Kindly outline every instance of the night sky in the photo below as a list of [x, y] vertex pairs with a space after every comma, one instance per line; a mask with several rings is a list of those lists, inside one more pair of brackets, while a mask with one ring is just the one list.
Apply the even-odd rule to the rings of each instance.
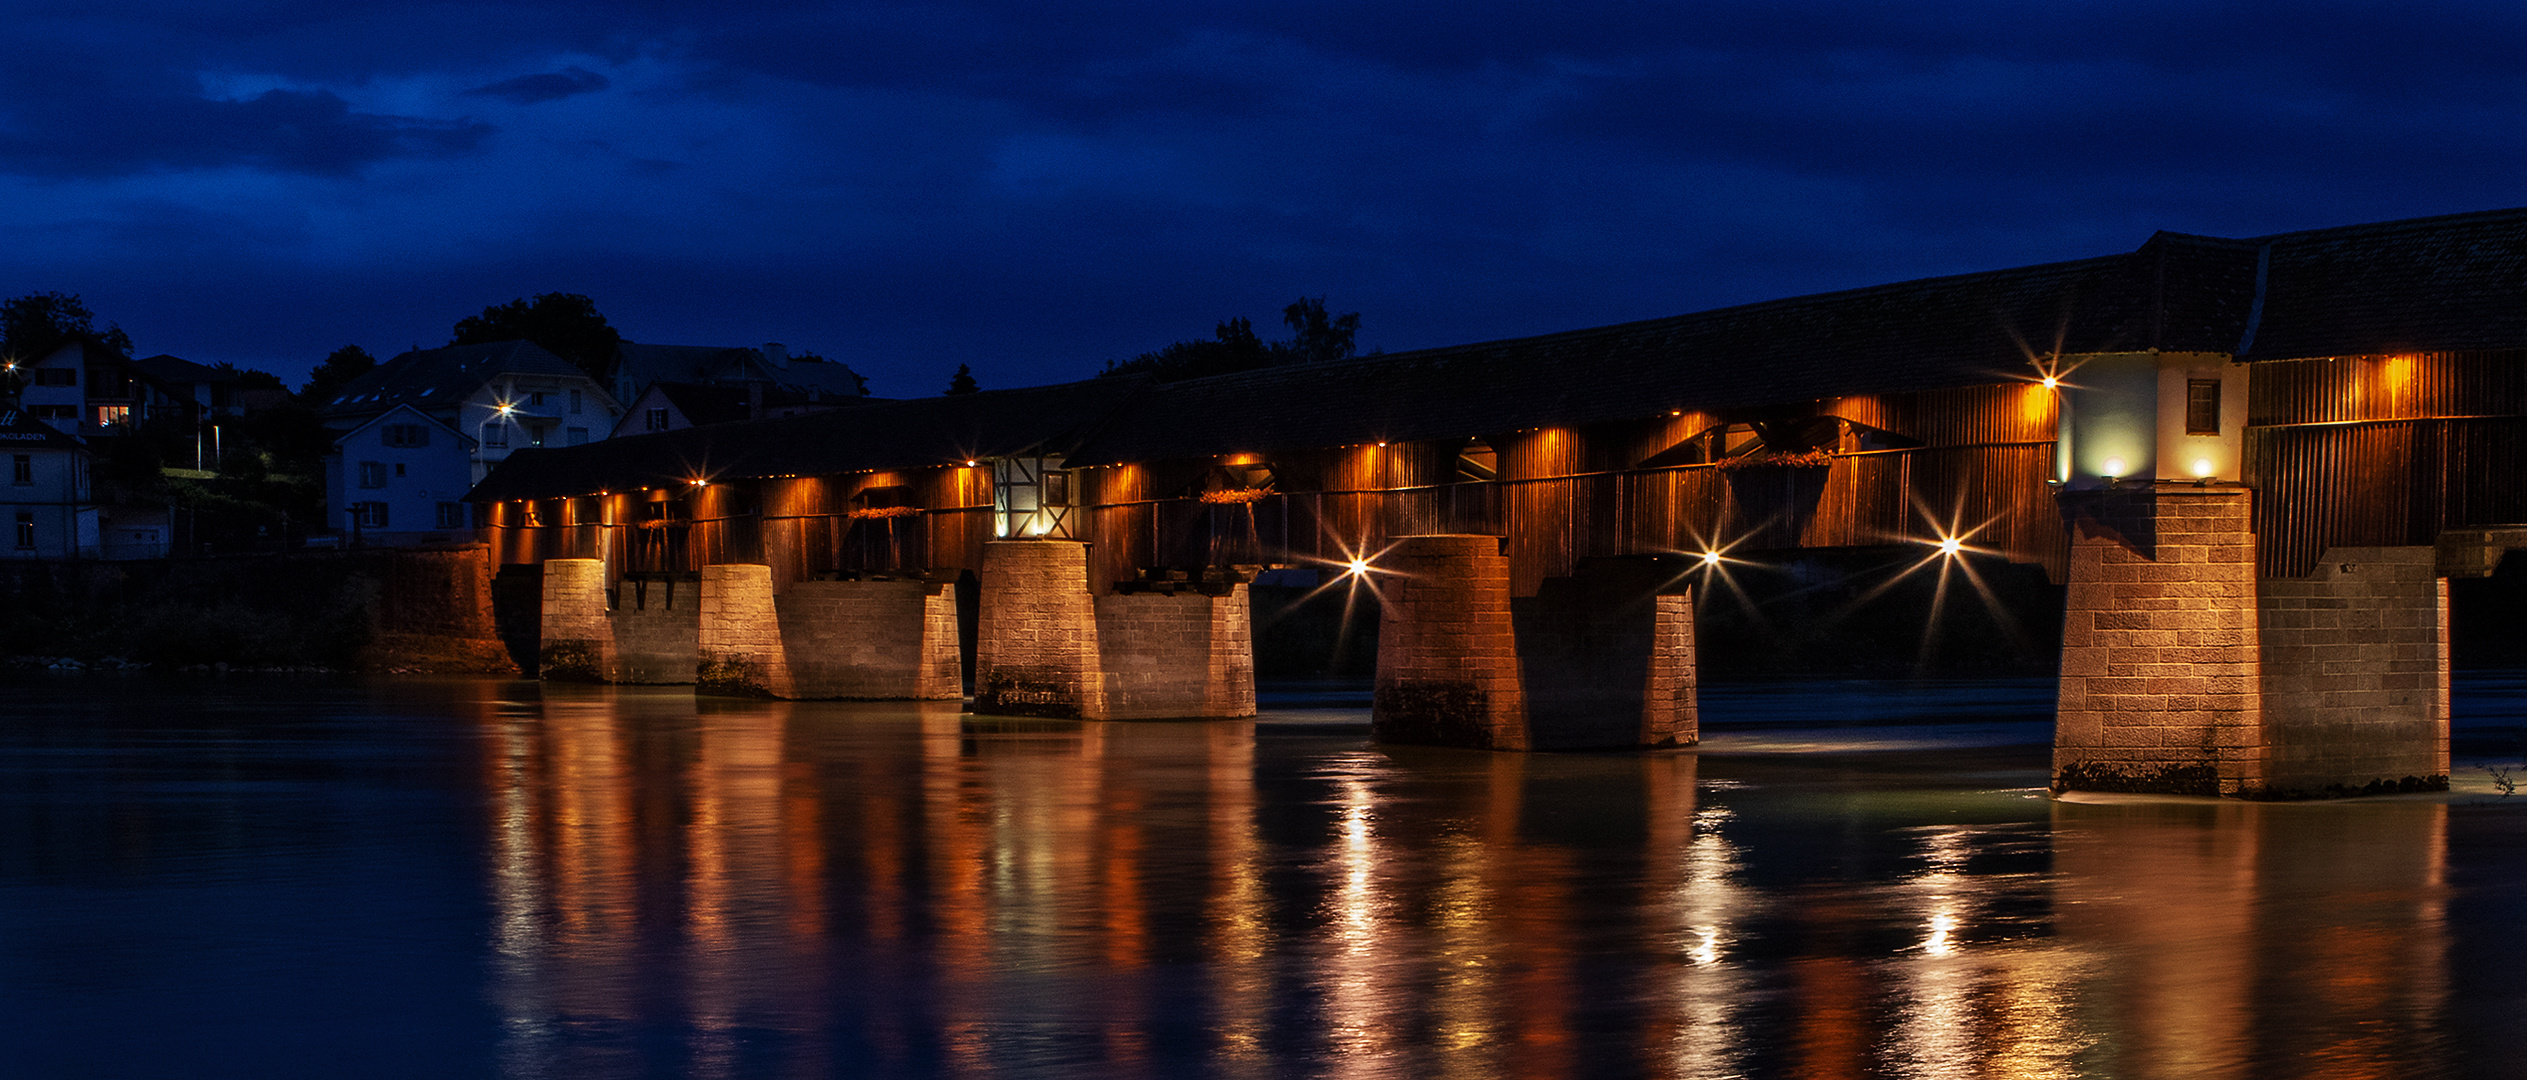
[[265, 368], [291, 379], [346, 342], [386, 355], [446, 343], [452, 322], [489, 304], [547, 291], [587, 293], [629, 339], [672, 344], [784, 343], [853, 364], [885, 396], [933, 395], [962, 362], [989, 388], [1068, 380], [1243, 314], [1278, 338], [1280, 307], [1304, 294], [1362, 314], [1361, 347], [1397, 351], [1656, 317], [1780, 296], [2131, 250], [2158, 228], [2232, 236], [2527, 204], [2527, 11], [2516, 5], [1872, 4], [1188, 3], [436, 3], [425, 0], [201, 0], [153, 4], [13, 0], [0, 88], [0, 295], [74, 291], [148, 353]]

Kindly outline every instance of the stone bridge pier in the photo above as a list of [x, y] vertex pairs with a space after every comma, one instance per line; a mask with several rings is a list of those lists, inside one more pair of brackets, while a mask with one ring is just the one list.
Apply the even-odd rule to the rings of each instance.
[[1513, 598], [1500, 538], [1489, 535], [1438, 535], [1400, 538], [1381, 560], [1375, 581], [1381, 600], [1381, 622], [1372, 731], [1379, 741], [1507, 750], [1597, 749], [1688, 745], [1698, 741], [1691, 595], [1677, 583], [1679, 565], [1656, 559], [1606, 560], [1584, 564], [1573, 578], [1549, 579], [1533, 598]]
[[799, 699], [954, 700], [963, 694], [952, 588], [920, 580], [802, 581], [776, 594], [768, 565], [725, 564], [706, 567], [696, 580], [628, 580], [608, 590], [601, 560], [556, 558], [543, 565], [542, 676], [549, 679], [620, 683], [694, 684], [701, 692]]
[[2160, 483], [2058, 494], [2072, 539], [2052, 779], [2054, 790], [2129, 791], [2263, 798], [2305, 798], [2446, 788], [2448, 780], [2449, 666], [2446, 573], [2433, 547], [2333, 547], [2304, 578], [2260, 578], [2248, 488]]
[[973, 709], [979, 714], [1053, 717], [1092, 720], [1234, 718], [1255, 716], [1251, 602], [1246, 581], [1189, 582], [1171, 591], [1142, 591], [1093, 596], [1088, 579], [1088, 544], [1079, 541], [1038, 538], [987, 542], [982, 563]]

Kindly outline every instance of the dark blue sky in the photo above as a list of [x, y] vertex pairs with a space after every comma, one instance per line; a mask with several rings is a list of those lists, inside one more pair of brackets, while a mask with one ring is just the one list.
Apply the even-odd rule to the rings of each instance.
[[676, 345], [782, 341], [854, 364], [884, 396], [934, 394], [962, 362], [988, 387], [1066, 380], [1244, 313], [1278, 332], [1278, 308], [1304, 293], [1363, 314], [1363, 348], [1407, 349], [1605, 324], [1794, 294], [2129, 250], [2160, 228], [2231, 236], [2527, 204], [2527, 15], [2511, 4], [1883, 3], [1434, 3], [502, 3], [342, 0], [10, 2], [11, 63], [0, 67], [0, 295], [70, 290], [150, 352], [267, 368], [292, 379], [345, 342], [385, 355], [446, 342], [453, 321], [493, 303], [548, 290], [588, 293], [629, 338]]

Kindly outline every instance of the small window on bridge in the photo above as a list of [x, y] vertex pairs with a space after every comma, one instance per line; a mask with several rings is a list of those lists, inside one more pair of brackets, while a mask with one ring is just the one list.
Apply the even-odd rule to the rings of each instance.
[[2186, 430], [2188, 435], [2216, 435], [2220, 433], [2222, 384], [2219, 379], [2189, 379], [2187, 385]]

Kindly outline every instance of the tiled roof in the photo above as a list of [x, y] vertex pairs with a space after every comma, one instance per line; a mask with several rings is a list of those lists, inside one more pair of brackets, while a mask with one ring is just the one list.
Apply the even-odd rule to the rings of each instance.
[[726, 479], [823, 475], [883, 469], [929, 467], [1031, 452], [1066, 453], [1122, 402], [1148, 386], [1142, 379], [1102, 379], [1046, 387], [1004, 390], [876, 404], [789, 417], [616, 438], [574, 447], [521, 449], [502, 462], [466, 497], [475, 501], [547, 498], [683, 483], [695, 478]]
[[21, 451], [29, 449], [58, 449], [84, 451], [87, 445], [80, 439], [62, 432], [47, 423], [36, 420], [17, 410], [0, 410], [0, 447]]
[[528, 340], [406, 351], [351, 381], [323, 410], [329, 415], [358, 415], [375, 412], [401, 402], [426, 410], [456, 404], [494, 377], [505, 374], [585, 377], [583, 370]]
[[2527, 346], [2527, 208], [2284, 233], [2252, 242], [2270, 249], [2261, 323], [2243, 360], [2263, 360]]

